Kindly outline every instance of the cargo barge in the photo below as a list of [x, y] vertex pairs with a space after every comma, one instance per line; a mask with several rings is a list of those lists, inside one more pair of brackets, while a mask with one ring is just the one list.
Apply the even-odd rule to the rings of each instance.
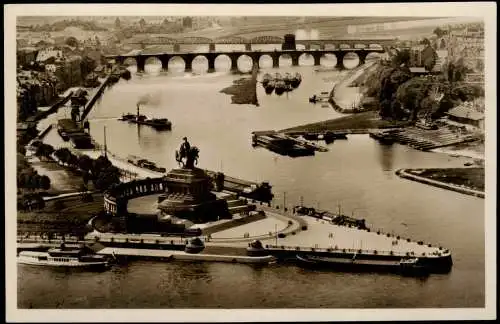
[[304, 145], [298, 142], [292, 138], [280, 136], [278, 134], [270, 132], [269, 133], [263, 132], [254, 132], [252, 138], [252, 143], [253, 147], [260, 146], [264, 147], [273, 152], [281, 155], [293, 157], [306, 156], [310, 156], [315, 154], [315, 149], [312, 147]]

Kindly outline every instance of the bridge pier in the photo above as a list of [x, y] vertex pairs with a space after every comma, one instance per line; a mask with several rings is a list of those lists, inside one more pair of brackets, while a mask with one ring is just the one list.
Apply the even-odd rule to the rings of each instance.
[[207, 56], [208, 62], [208, 68], [207, 72], [210, 73], [216, 72], [215, 71], [215, 56]]
[[364, 65], [366, 62], [367, 53], [364, 51], [357, 53], [359, 60], [359, 65]]
[[343, 70], [345, 67], [343, 60], [346, 54], [345, 52], [340, 52], [336, 54], [337, 62], [335, 68]]
[[238, 58], [238, 56], [236, 55], [232, 55], [230, 56], [231, 62], [231, 67], [230, 71], [233, 72], [237, 72], [239, 71], [238, 66], [238, 62], [237, 64]]
[[320, 53], [312, 53], [314, 60], [314, 66], [319, 66], [321, 64], [321, 60], [322, 54]]
[[291, 55], [292, 61], [292, 66], [299, 66], [299, 59], [300, 55], [297, 53], [295, 53]]
[[162, 71], [166, 72], [168, 71], [169, 57], [166, 55], [161, 55], [163, 56], [159, 56], [159, 60], [161, 61], [162, 69]]
[[190, 55], [184, 55], [183, 58], [185, 62], [185, 72], [192, 72], [192, 65], [193, 57]]
[[144, 72], [145, 68], [145, 64], [146, 58], [143, 56], [137, 56], [135, 57], [137, 64], [137, 72]]
[[216, 44], [212, 43], [210, 44], [209, 45], [209, 52], [215, 52], [216, 50]]
[[276, 54], [271, 55], [273, 65], [271, 66], [274, 68], [279, 68], [279, 59], [280, 55], [275, 53]]

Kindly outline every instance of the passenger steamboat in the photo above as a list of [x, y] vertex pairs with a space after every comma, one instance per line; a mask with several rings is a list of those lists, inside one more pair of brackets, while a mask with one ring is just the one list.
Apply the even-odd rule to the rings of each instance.
[[20, 264], [43, 266], [63, 267], [98, 270], [106, 269], [110, 265], [107, 258], [103, 256], [90, 253], [84, 248], [82, 247], [77, 248], [67, 247], [63, 244], [58, 248], [49, 249], [47, 252], [37, 251], [24, 251], [20, 252], [17, 259]]

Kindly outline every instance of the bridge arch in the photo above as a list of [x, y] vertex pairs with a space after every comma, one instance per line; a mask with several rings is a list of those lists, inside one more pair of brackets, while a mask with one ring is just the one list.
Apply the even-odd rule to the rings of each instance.
[[276, 36], [259, 36], [251, 39], [250, 42], [252, 44], [282, 44], [284, 41], [284, 39], [280, 37]]
[[220, 72], [227, 72], [231, 70], [231, 59], [228, 55], [224, 54], [221, 54], [217, 55], [214, 61], [215, 71]]
[[356, 67], [360, 64], [361, 61], [359, 55], [356, 53], [351, 51], [346, 53], [345, 54], [342, 60], [343, 66], [347, 69], [352, 69]]
[[292, 57], [290, 54], [286, 54], [286, 53], [280, 55], [278, 60], [279, 64], [279, 67], [287, 67], [292, 66]]
[[162, 71], [162, 63], [160, 59], [158, 57], [154, 56], [150, 56], [145, 60], [145, 64], [144, 69], [146, 73], [151, 73], [156, 74]]
[[272, 68], [273, 66], [273, 59], [270, 55], [266, 54], [264, 54], [260, 56], [258, 60], [259, 67], [264, 68]]
[[249, 56], [245, 54], [241, 55], [237, 58], [237, 64], [238, 70], [244, 73], [249, 72], [252, 70], [253, 66], [253, 59]]
[[185, 37], [180, 40], [177, 42], [184, 44], [212, 44], [213, 42], [213, 40], [209, 38], [203, 37]]
[[381, 50], [383, 49], [383, 46], [379, 44], [375, 43], [371, 43], [373, 44], [369, 44], [368, 48], [370, 49]]
[[135, 57], [125, 57], [124, 61], [123, 62], [124, 65], [131, 66], [137, 66], [137, 61]]
[[229, 36], [225, 37], [220, 37], [213, 40], [213, 43], [218, 44], [245, 44], [249, 43], [248, 39], [245, 38], [240, 36]]
[[169, 72], [175, 73], [179, 73], [184, 72], [186, 67], [186, 63], [182, 57], [180, 56], [173, 56], [168, 60], [168, 64]]
[[314, 56], [308, 53], [303, 53], [299, 56], [298, 60], [299, 66], [314, 66]]
[[203, 55], [197, 55], [193, 58], [192, 63], [192, 68], [194, 72], [201, 73], [205, 73], [208, 71], [209, 67], [209, 61], [207, 57]]
[[336, 67], [338, 63], [338, 59], [336, 54], [334, 53], [326, 53], [322, 55], [320, 59], [320, 65], [324, 67], [332, 68]]

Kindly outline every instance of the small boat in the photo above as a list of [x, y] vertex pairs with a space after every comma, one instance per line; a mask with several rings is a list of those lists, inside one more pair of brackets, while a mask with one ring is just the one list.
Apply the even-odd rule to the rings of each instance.
[[86, 248], [78, 248], [66, 247], [63, 242], [59, 248], [54, 248], [50, 249], [46, 252], [34, 251], [24, 251], [20, 252], [17, 258], [18, 263], [22, 264], [31, 265], [48, 266], [85, 269], [101, 270], [106, 269], [109, 265], [108, 259], [104, 256], [89, 253]]
[[69, 135], [64, 131], [62, 129], [58, 129], [57, 131], [61, 138], [65, 141], [69, 141], [70, 139]]
[[284, 81], [280, 80], [281, 81], [277, 81], [275, 85], [275, 92], [277, 95], [281, 95], [285, 92], [286, 88], [286, 85]]
[[262, 83], [264, 87], [265, 89], [267, 85], [272, 79], [272, 76], [268, 73], [264, 74], [262, 82]]
[[319, 98], [315, 95], [311, 96], [313, 97], [309, 97], [309, 102], [311, 103], [315, 103], [319, 101]]
[[266, 94], [270, 94], [274, 91], [275, 87], [275, 82], [274, 80], [270, 80], [264, 87]]
[[162, 167], [158, 167], [155, 163], [148, 160], [133, 155], [129, 155], [127, 161], [127, 162], [132, 164], [138, 167], [148, 169], [157, 172], [164, 173], [166, 172], [166, 168]]
[[286, 85], [291, 85], [292, 81], [292, 77], [290, 73], [286, 73], [283, 80], [284, 81]]
[[185, 247], [185, 252], [188, 253], [195, 254], [201, 252], [205, 247], [204, 243], [203, 242], [200, 238], [197, 237], [189, 240], [188, 241]]
[[300, 84], [302, 80], [302, 78], [300, 74], [300, 73], [297, 72], [293, 78], [292, 77], [291, 85], [293, 88], [297, 88]]

